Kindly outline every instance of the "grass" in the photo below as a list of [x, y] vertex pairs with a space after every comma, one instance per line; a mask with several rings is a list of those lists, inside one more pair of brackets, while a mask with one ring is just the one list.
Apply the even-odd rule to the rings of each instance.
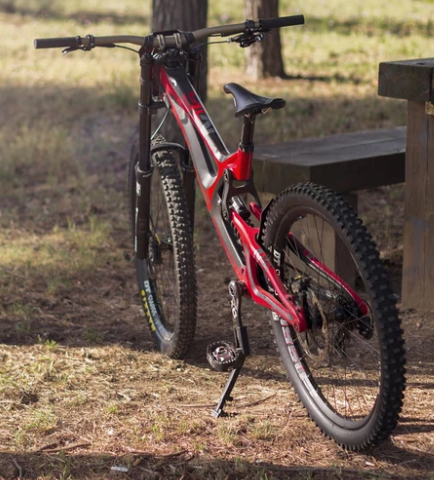
[[[237, 385], [230, 417], [216, 421], [208, 413], [218, 399], [224, 379], [204, 364], [204, 345], [221, 336], [228, 326], [227, 261], [218, 248], [209, 223], [201, 216], [198, 222], [198, 271], [200, 286], [198, 340], [187, 362], [170, 361], [153, 351], [136, 292], [125, 192], [125, 170], [129, 143], [137, 126], [137, 55], [120, 50], [100, 50], [88, 53], [76, 52], [63, 57], [55, 50], [34, 51], [31, 44], [35, 37], [119, 33], [148, 34], [151, 2], [125, 1], [0, 0], [2, 36], [0, 91], [0, 399], [0, 478], [56, 478], [281, 479], [425, 478], [434, 467], [432, 427], [432, 333], [418, 317], [410, 352], [412, 356], [410, 389], [404, 419], [390, 443], [367, 455], [344, 452], [323, 437], [307, 419], [280, 368], [264, 325], [264, 314], [246, 302], [246, 312], [254, 355]], [[281, 0], [281, 14], [305, 13], [307, 25], [282, 31], [286, 71], [293, 79], [253, 82], [243, 74], [244, 51], [230, 45], [210, 45], [209, 110], [228, 145], [237, 144], [240, 125], [233, 117], [233, 102], [221, 91], [224, 82], [237, 81], [258, 92], [287, 98], [287, 108], [259, 119], [256, 142], [269, 142], [405, 124], [406, 103], [379, 98], [375, 90], [379, 61], [432, 56], [428, 47], [434, 30], [433, 1], [366, 2]], [[381, 189], [380, 198], [386, 203], [384, 223], [379, 224], [368, 196], [363, 197], [362, 212], [385, 256], [394, 255], [402, 248], [395, 211], [402, 202], [402, 188]], [[209, 24], [243, 21], [242, 2], [210, 2]], [[127, 467], [126, 474], [111, 467]]]

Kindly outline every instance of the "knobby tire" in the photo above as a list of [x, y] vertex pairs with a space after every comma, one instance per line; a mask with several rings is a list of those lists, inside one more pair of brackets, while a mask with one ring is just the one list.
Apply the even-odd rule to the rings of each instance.
[[[149, 258], [144, 260], [135, 259], [139, 288], [146, 319], [157, 349], [169, 357], [178, 359], [185, 357], [194, 339], [196, 324], [197, 300], [197, 291], [192, 231], [184, 194], [183, 185], [179, 167], [172, 151], [168, 149], [158, 151], [152, 155], [154, 169], [152, 177], [150, 210], [151, 208], [151, 221], [149, 237]], [[136, 142], [132, 147], [129, 168], [129, 185], [131, 208], [131, 219], [133, 238], [135, 229], [135, 215], [136, 193], [135, 166], [138, 161], [138, 146]], [[165, 143], [164, 137], [158, 136], [152, 143]]]
[[[385, 440], [396, 426], [401, 409], [405, 382], [405, 354], [400, 323], [392, 290], [375, 246], [355, 212], [336, 194], [327, 189], [310, 183], [295, 185], [279, 195], [268, 211], [262, 238], [265, 247], [273, 259], [288, 290], [305, 310], [309, 325], [308, 332], [299, 334], [287, 323], [274, 313], [270, 320], [278, 351], [289, 378], [307, 412], [322, 432], [343, 447], [352, 450], [365, 450]], [[368, 313], [364, 316], [342, 287], [332, 278], [317, 272], [289, 239], [288, 232], [292, 233], [309, 251], [351, 285], [368, 306]], [[335, 242], [335, 258], [327, 258], [322, 242]]]

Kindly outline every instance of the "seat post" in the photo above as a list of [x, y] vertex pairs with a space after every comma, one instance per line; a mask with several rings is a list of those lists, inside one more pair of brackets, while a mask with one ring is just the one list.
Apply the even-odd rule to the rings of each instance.
[[241, 135], [241, 139], [239, 144], [239, 148], [244, 152], [253, 152], [254, 148], [253, 138], [254, 134], [254, 130], [256, 114], [249, 113], [244, 115]]

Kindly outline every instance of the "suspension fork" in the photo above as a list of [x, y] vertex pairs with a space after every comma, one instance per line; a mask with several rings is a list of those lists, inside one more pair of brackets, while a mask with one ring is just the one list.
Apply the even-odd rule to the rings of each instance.
[[[153, 100], [156, 85], [154, 81], [153, 74], [159, 75], [159, 69], [164, 67], [156, 63], [150, 52], [145, 52], [140, 61], [141, 72], [140, 79], [139, 124], [139, 161], [136, 167], [136, 216], [135, 249], [136, 255], [140, 260], [148, 257], [149, 239], [150, 213], [149, 209], [151, 182], [153, 167], [151, 159], [152, 155], [160, 146], [151, 147], [151, 116], [157, 109], [166, 106], [165, 102]], [[185, 145], [169, 144], [165, 147], [161, 144], [161, 148], [165, 148], [169, 145], [178, 151], [183, 181], [183, 187], [190, 219], [192, 232], [194, 232], [195, 204], [195, 184], [196, 174], [191, 156]], [[194, 88], [199, 88], [200, 69], [202, 57], [201, 49], [192, 49], [189, 53], [189, 76]]]
[[151, 131], [151, 111], [152, 97], [151, 93], [152, 83], [152, 67], [154, 62], [151, 54], [147, 52], [140, 59], [141, 74], [140, 75], [140, 96], [138, 105], [139, 115], [139, 160], [136, 166], [136, 196], [135, 219], [135, 252], [137, 257], [142, 260], [148, 257], [149, 245], [150, 203], [151, 178], [153, 169], [151, 161], [150, 143]]

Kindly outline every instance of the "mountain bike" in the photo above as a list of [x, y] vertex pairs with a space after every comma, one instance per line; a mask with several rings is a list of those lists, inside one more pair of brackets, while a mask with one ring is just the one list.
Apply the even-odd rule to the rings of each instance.
[[[322, 432], [346, 449], [359, 450], [370, 448], [387, 438], [396, 426], [401, 409], [405, 382], [404, 341], [393, 294], [375, 245], [356, 214], [343, 199], [331, 190], [312, 183], [300, 183], [292, 185], [263, 207], [253, 181], [254, 129], [256, 116], [285, 107], [285, 100], [258, 95], [235, 83], [225, 84], [224, 91], [234, 97], [235, 115], [243, 120], [240, 142], [235, 152], [229, 152], [197, 93], [202, 59], [200, 43], [216, 36], [245, 47], [262, 40], [271, 29], [304, 24], [303, 15], [294, 15], [201, 29], [193, 32], [173, 31], [156, 32], [144, 37], [126, 35], [122, 36], [49, 38], [35, 40], [35, 48], [65, 47], [64, 53], [126, 43], [139, 46], [140, 84], [139, 109], [139, 136], [132, 148], [129, 166], [129, 180], [134, 246], [140, 294], [147, 323], [160, 351], [173, 358], [184, 358], [193, 341], [195, 332], [197, 292], [193, 240], [196, 182], [201, 191], [222, 245], [233, 268], [235, 279], [229, 283], [234, 342], [216, 342], [207, 347], [207, 358], [213, 368], [230, 374], [213, 416], [222, 416], [246, 357], [250, 354], [247, 330], [241, 315], [241, 301], [244, 295], [268, 309], [271, 327], [283, 365], [293, 386], [309, 415]], [[153, 115], [161, 109], [173, 114], [185, 140], [183, 144], [167, 142], [153, 126]]]

